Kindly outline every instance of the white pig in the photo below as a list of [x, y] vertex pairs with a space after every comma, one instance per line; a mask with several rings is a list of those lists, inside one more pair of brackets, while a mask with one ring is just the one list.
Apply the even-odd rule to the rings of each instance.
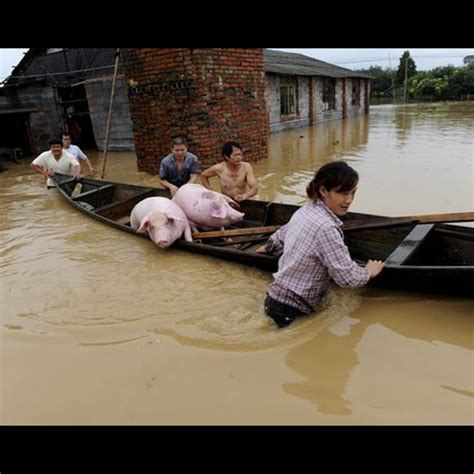
[[130, 226], [139, 233], [148, 233], [151, 240], [161, 248], [165, 248], [170, 246], [179, 238], [184, 234], [185, 241], [192, 242], [191, 230], [188, 219], [180, 207], [168, 198], [160, 197], [150, 197], [139, 202], [132, 210], [130, 218]]
[[217, 192], [208, 189], [201, 185], [192, 183], [184, 185], [178, 189], [173, 198], [173, 202], [179, 205], [186, 215], [194, 232], [199, 228], [203, 230], [209, 230], [217, 228], [221, 228], [232, 223], [241, 221], [245, 214], [232, 208], [229, 203], [239, 206], [236, 202], [229, 197]]

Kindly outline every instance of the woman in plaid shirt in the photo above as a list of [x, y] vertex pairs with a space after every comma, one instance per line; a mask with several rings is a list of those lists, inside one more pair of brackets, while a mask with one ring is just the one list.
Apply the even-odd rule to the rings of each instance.
[[257, 251], [263, 253], [273, 253], [283, 250], [279, 263], [278, 270], [274, 275], [274, 282], [270, 285], [264, 305], [266, 314], [270, 316], [280, 328], [287, 326], [298, 316], [317, 311], [332, 279], [341, 287], [361, 287], [383, 270], [384, 262], [370, 259], [365, 267], [361, 267], [352, 259], [344, 242], [342, 228], [343, 223], [339, 218], [347, 213], [356, 193], [359, 178], [358, 173], [344, 161], [335, 161], [321, 167], [307, 187], [307, 194], [312, 201], [296, 211], [288, 223], [271, 236], [265, 245], [261, 246]]

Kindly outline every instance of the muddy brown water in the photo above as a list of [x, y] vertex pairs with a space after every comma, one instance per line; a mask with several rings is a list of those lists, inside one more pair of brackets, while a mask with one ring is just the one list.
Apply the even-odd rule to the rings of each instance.
[[[31, 172], [28, 159], [20, 165], [7, 163], [8, 171], [0, 174], [1, 244], [0, 278], [1, 290], [1, 360], [0, 423], [5, 424], [472, 424], [474, 415], [473, 362], [474, 299], [380, 290], [330, 289], [323, 312], [299, 320], [288, 329], [278, 330], [264, 314], [262, 304], [272, 274], [224, 261], [171, 249], [161, 250], [152, 243], [108, 227], [72, 209], [55, 190], [47, 191], [40, 177]], [[372, 107], [370, 115], [271, 135], [269, 158], [254, 165], [260, 188], [257, 199], [303, 204], [306, 185], [320, 165], [336, 158], [346, 159], [362, 176], [352, 211], [394, 215], [474, 210], [474, 102]], [[109, 153], [105, 179], [147, 185], [156, 185], [156, 177], [137, 172], [134, 153]], [[92, 163], [100, 168], [103, 154], [89, 151]]]

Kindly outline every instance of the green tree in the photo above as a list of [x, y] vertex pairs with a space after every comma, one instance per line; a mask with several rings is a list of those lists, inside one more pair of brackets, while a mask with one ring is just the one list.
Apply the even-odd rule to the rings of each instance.
[[405, 63], [407, 68], [407, 80], [416, 75], [416, 65], [414, 61], [411, 57], [409, 51], [405, 51], [401, 57], [400, 60], [396, 75], [396, 86], [403, 86], [405, 79]]
[[388, 68], [384, 70], [379, 66], [372, 66], [367, 69], [360, 69], [356, 72], [367, 74], [373, 77], [371, 84], [371, 94], [376, 97], [382, 97], [391, 95], [392, 82], [392, 78], [395, 71]]
[[449, 100], [458, 100], [464, 97], [474, 95], [474, 64], [458, 67], [450, 66], [446, 66], [435, 68], [430, 71], [423, 71], [419, 72], [409, 80], [408, 92], [410, 96], [420, 99]]

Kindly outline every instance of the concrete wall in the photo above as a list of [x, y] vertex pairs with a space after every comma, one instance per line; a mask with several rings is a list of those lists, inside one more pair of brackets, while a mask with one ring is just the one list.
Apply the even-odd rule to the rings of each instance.
[[282, 118], [280, 110], [281, 109], [280, 86], [280, 76], [272, 74], [267, 74], [268, 108], [270, 128], [270, 132], [272, 133], [287, 129], [299, 128], [310, 125], [310, 77], [297, 76], [298, 86], [298, 117]]
[[[132, 129], [133, 125], [131, 120], [126, 85], [122, 76], [117, 76], [111, 119], [108, 144], [107, 150], [112, 151], [134, 151], [134, 146], [133, 133]], [[104, 150], [107, 123], [109, 111], [112, 80], [111, 76], [85, 81], [85, 86], [91, 119], [97, 146], [99, 150]]]
[[64, 127], [63, 121], [60, 109], [58, 105], [56, 92], [54, 88], [49, 87], [32, 87], [17, 89], [10, 94], [4, 96], [0, 96], [0, 109], [6, 108], [19, 110], [26, 109], [35, 109], [28, 113], [29, 128], [31, 132], [32, 145], [34, 154], [38, 154], [43, 151], [49, 149], [48, 143], [49, 139], [57, 137]]
[[352, 82], [351, 78], [343, 79], [336, 79], [336, 105], [334, 110], [328, 110], [323, 102], [323, 81], [321, 77], [304, 77], [298, 76], [298, 98], [299, 112], [297, 117], [281, 117], [280, 108], [280, 76], [275, 74], [267, 74], [268, 108], [270, 127], [270, 132], [278, 132], [286, 129], [303, 127], [313, 123], [325, 122], [368, 113], [367, 95], [370, 91], [370, 83], [365, 79], [361, 79], [360, 105], [352, 105]]
[[341, 79], [336, 79], [335, 94], [336, 92], [336, 100], [335, 109], [330, 110], [325, 108], [326, 106], [323, 101], [323, 82], [322, 78], [318, 77], [315, 80], [316, 87], [315, 96], [315, 106], [316, 110], [315, 119], [315, 123], [325, 122], [335, 120], [339, 120], [343, 118], [343, 108], [342, 95], [343, 91]]

